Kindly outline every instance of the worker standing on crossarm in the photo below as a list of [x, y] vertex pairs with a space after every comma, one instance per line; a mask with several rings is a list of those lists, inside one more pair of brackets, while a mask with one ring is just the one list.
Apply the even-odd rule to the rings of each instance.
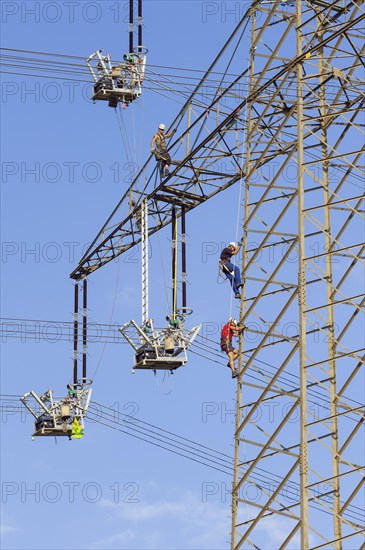
[[238, 357], [239, 353], [237, 349], [233, 347], [232, 340], [233, 336], [237, 336], [243, 331], [245, 327], [238, 325], [237, 321], [231, 317], [228, 321], [223, 327], [221, 333], [221, 351], [226, 353], [229, 357], [229, 361], [227, 365], [231, 370], [232, 374], [232, 378], [236, 378], [238, 376], [238, 372], [235, 368], [234, 361]]
[[153, 137], [151, 145], [151, 153], [155, 154], [156, 159], [160, 164], [160, 169], [161, 177], [168, 176], [169, 174], [169, 169], [171, 162], [171, 157], [167, 150], [165, 139], [169, 137], [173, 136], [177, 129], [175, 129], [165, 135], [165, 124], [159, 124], [158, 131]]
[[240, 269], [231, 262], [231, 257], [236, 254], [240, 251], [242, 244], [241, 240], [236, 246], [236, 242], [230, 242], [228, 247], [224, 248], [221, 253], [220, 258], [220, 266], [222, 270], [226, 277], [230, 281], [235, 298], [239, 299], [241, 296], [239, 290], [242, 285]]

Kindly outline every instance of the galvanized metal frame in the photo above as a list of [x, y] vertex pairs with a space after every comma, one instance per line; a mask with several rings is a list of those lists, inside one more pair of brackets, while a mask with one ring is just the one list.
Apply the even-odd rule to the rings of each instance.
[[[250, 76], [248, 111], [248, 147], [246, 161], [246, 190], [243, 226], [245, 243], [242, 265], [245, 283], [242, 294], [241, 321], [249, 327], [240, 345], [240, 372], [238, 385], [232, 504], [232, 550], [251, 545], [256, 548], [325, 548], [362, 547], [364, 530], [359, 516], [364, 498], [362, 455], [364, 419], [364, 400], [354, 406], [353, 397], [360, 398], [356, 388], [364, 384], [364, 357], [356, 340], [363, 337], [361, 320], [364, 300], [360, 267], [364, 262], [364, 245], [359, 234], [364, 232], [363, 196], [356, 190], [357, 177], [365, 178], [363, 156], [358, 144], [364, 140], [364, 127], [361, 115], [364, 99], [363, 29], [364, 7], [362, 3], [297, 2], [292, 5], [273, 2], [256, 6], [252, 14]], [[269, 494], [262, 492], [260, 502], [241, 497], [240, 490], [259, 465], [280, 475], [281, 481]], [[254, 365], [256, 360], [264, 361], [269, 351], [278, 361], [276, 375], [271, 380]], [[300, 491], [288, 507], [278, 504], [292, 482], [300, 484]], [[277, 70], [277, 78], [271, 93], [264, 96], [259, 84]], [[287, 184], [285, 174], [289, 164], [296, 167], [296, 182]], [[254, 418], [270, 404], [275, 412], [270, 420]], [[253, 368], [262, 380], [254, 387], [246, 378]], [[288, 336], [284, 323], [295, 323], [295, 334]], [[274, 24], [280, 27], [280, 39], [274, 39], [272, 29]], [[295, 57], [288, 61], [282, 50], [295, 52]], [[258, 336], [254, 346], [246, 344], [253, 334]], [[299, 409], [300, 419], [292, 424], [291, 417]], [[339, 178], [333, 175], [333, 164], [339, 165]], [[268, 531], [274, 524], [277, 528], [276, 539]], [[346, 516], [349, 504], [353, 505], [352, 516]], [[292, 253], [296, 248], [298, 254], [293, 262]], [[275, 204], [275, 216], [268, 208]], [[313, 411], [313, 396], [318, 400]], [[296, 379], [294, 388], [288, 381]]]

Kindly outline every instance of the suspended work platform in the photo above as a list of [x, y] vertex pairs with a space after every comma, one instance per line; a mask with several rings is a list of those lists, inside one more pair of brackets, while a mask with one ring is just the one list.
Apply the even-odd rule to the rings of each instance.
[[19, 399], [35, 418], [35, 426], [32, 438], [39, 437], [58, 436], [67, 436], [69, 439], [74, 438], [81, 438], [84, 433], [84, 420], [88, 407], [92, 391], [90, 388], [91, 380], [87, 380], [81, 379], [77, 384], [68, 384], [68, 394], [64, 399], [55, 398], [51, 389], [39, 396], [32, 390]]
[[146, 55], [143, 53], [128, 53], [123, 56], [124, 62], [116, 65], [112, 65], [110, 55], [102, 56], [102, 50], [98, 50], [87, 59], [86, 63], [95, 82], [92, 99], [95, 103], [97, 100], [108, 101], [110, 107], [116, 108], [119, 102], [124, 108], [140, 96], [142, 92], [141, 86], [143, 82], [146, 62]]
[[174, 319], [166, 318], [170, 321], [167, 327], [159, 330], [154, 330], [152, 320], [148, 320], [141, 328], [134, 320], [125, 323], [119, 330], [134, 349], [135, 353], [133, 369], [143, 370], [168, 370], [173, 371], [180, 367], [185, 365], [187, 361], [187, 350], [194, 340], [202, 326], [200, 325], [186, 331], [182, 322], [178, 319]]

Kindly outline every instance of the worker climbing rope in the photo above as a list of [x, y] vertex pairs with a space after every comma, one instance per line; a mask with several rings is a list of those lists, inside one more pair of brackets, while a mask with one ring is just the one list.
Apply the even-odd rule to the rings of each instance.
[[230, 242], [228, 247], [224, 248], [221, 253], [220, 258], [220, 266], [222, 270], [226, 277], [230, 281], [235, 298], [240, 299], [241, 295], [239, 291], [240, 287], [242, 287], [241, 274], [238, 266], [234, 265], [231, 261], [232, 256], [237, 255], [240, 250], [242, 246], [242, 240], [236, 246], [236, 242]]
[[175, 129], [165, 135], [165, 124], [159, 124], [158, 131], [153, 137], [151, 145], [151, 153], [155, 154], [156, 159], [159, 164], [161, 177], [165, 177], [169, 175], [169, 169], [171, 162], [171, 157], [167, 150], [165, 139], [174, 135], [177, 129]]
[[232, 342], [233, 336], [238, 336], [245, 328], [244, 326], [240, 326], [234, 318], [230, 317], [227, 323], [223, 327], [221, 331], [221, 351], [226, 353], [229, 357], [229, 361], [227, 365], [231, 370], [232, 374], [232, 378], [236, 378], [238, 376], [238, 372], [235, 368], [234, 360], [238, 357], [239, 353], [238, 349], [234, 348]]

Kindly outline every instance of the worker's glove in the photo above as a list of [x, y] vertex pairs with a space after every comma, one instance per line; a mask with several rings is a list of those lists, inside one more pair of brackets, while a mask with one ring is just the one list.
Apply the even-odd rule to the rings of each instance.
[[150, 151], [152, 151], [150, 152], [154, 154], [155, 152], [155, 148], [152, 147]]
[[243, 239], [241, 239], [238, 243], [239, 246], [242, 246], [243, 244]]
[[175, 129], [173, 129], [171, 133], [172, 133], [173, 136], [175, 134], [177, 130]]

